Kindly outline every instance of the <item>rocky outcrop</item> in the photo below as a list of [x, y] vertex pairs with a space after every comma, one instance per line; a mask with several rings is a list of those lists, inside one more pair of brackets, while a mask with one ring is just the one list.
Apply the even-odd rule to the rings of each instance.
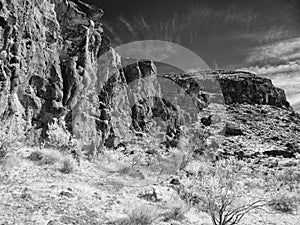
[[248, 72], [238, 71], [228, 71], [220, 70], [218, 71], [209, 71], [197, 72], [189, 74], [166, 74], [160, 75], [175, 82], [185, 89], [190, 96], [196, 96], [198, 102], [197, 107], [202, 110], [207, 104], [212, 102], [222, 104], [249, 104], [253, 105], [257, 104], [264, 105], [272, 105], [278, 107], [293, 110], [286, 98], [285, 91], [273, 85], [270, 79], [260, 77]]
[[41, 131], [41, 137], [45, 139], [49, 123], [55, 118], [65, 123], [69, 131], [77, 138], [87, 143], [92, 141], [93, 146], [105, 145], [113, 147], [123, 140], [129, 140], [132, 136], [151, 130], [151, 126], [161, 126], [170, 138], [178, 136], [178, 130], [181, 125], [190, 124], [198, 120], [198, 113], [211, 103], [226, 104], [240, 103], [253, 104], [267, 104], [283, 108], [291, 109], [286, 99], [284, 91], [273, 86], [270, 80], [258, 77], [252, 74], [242, 72], [210, 71], [187, 74], [179, 73], [157, 74], [157, 69], [152, 61], [121, 58], [114, 49], [110, 47], [110, 40], [104, 33], [101, 22], [103, 11], [80, 1], [56, 0], [15, 1], [3, 0], [0, 9], [0, 33], [1, 37], [0, 68], [0, 116], [4, 121], [11, 117], [18, 116], [25, 130], [34, 128]]
[[219, 71], [216, 79], [217, 79], [221, 87], [226, 104], [238, 103], [257, 104], [273, 105], [278, 107], [287, 109], [291, 109], [290, 105], [286, 98], [285, 92], [281, 89], [276, 87], [272, 84], [271, 80], [266, 78], [260, 77], [250, 73], [238, 71]]
[[1, 65], [1, 91], [0, 101], [2, 104], [0, 115], [4, 120], [14, 115], [22, 116], [23, 120], [27, 122], [27, 127], [29, 127], [34, 123], [37, 128], [45, 128], [45, 125], [54, 117], [59, 117], [63, 112], [63, 106], [61, 101], [63, 97], [63, 82], [60, 67], [60, 27], [56, 19], [56, 14], [54, 10], [54, 5], [47, 1], [1, 1], [2, 5], [0, 13], [2, 24], [0, 29], [1, 41], [0, 61]]

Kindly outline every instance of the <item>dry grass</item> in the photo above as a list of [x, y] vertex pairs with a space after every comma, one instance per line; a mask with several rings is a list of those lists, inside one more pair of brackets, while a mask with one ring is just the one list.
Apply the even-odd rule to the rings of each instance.
[[170, 210], [163, 214], [164, 219], [163, 220], [164, 222], [173, 221], [171, 220], [175, 221], [179, 221], [180, 222], [184, 220], [185, 218], [185, 211], [182, 207], [178, 206], [173, 206], [175, 207], [170, 208]]
[[117, 225], [152, 225], [157, 218], [158, 216], [155, 210], [154, 209], [147, 206], [142, 205], [133, 209], [127, 214], [128, 218], [120, 220], [121, 221], [116, 222]]
[[1, 160], [0, 165], [2, 170], [5, 171], [12, 171], [15, 167], [19, 167], [22, 163], [22, 158], [18, 157], [20, 156], [11, 155], [7, 155], [6, 157]]
[[28, 158], [29, 159], [33, 161], [35, 161], [39, 163], [39, 165], [53, 165], [58, 162], [59, 162], [60, 159], [64, 157], [63, 156], [58, 150], [52, 149], [44, 149], [42, 150], [36, 150], [32, 152]]
[[59, 170], [61, 172], [65, 174], [69, 174], [75, 171], [76, 167], [76, 163], [72, 157], [68, 156], [67, 156], [63, 158], [61, 162], [61, 166]]
[[273, 199], [274, 200], [270, 201], [269, 206], [274, 210], [278, 212], [285, 213], [293, 213], [297, 211], [298, 209], [297, 201], [298, 203], [298, 201], [296, 197], [292, 196], [283, 195]]
[[266, 199], [253, 196], [250, 197], [248, 191], [244, 186], [243, 179], [243, 163], [234, 159], [229, 160], [221, 160], [210, 166], [204, 170], [201, 169], [201, 166], [193, 168], [193, 170], [202, 170], [195, 173], [193, 177], [188, 177], [183, 183], [187, 192], [185, 192], [183, 196], [185, 201], [189, 204], [197, 206], [199, 210], [207, 213], [211, 218], [212, 223], [215, 225], [235, 225], [240, 223], [244, 216], [253, 210], [260, 209], [266, 205]]
[[37, 150], [31, 153], [29, 157], [27, 158], [33, 161], [38, 162], [39, 165], [51, 165], [58, 164], [59, 166], [59, 171], [65, 174], [69, 174], [75, 171], [77, 165], [75, 161], [71, 156], [62, 154], [62, 153], [57, 150], [53, 149], [45, 149], [41, 150]]

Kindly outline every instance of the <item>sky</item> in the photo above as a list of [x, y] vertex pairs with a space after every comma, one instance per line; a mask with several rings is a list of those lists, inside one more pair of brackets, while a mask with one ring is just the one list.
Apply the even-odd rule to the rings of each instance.
[[288, 99], [296, 110], [300, 112], [300, 0], [100, 0], [83, 0], [104, 10], [103, 22], [105, 32], [111, 37], [114, 48], [134, 41], [151, 40], [160, 40], [174, 43], [189, 49], [200, 57], [212, 69], [246, 70], [272, 79], [273, 83], [286, 91]]

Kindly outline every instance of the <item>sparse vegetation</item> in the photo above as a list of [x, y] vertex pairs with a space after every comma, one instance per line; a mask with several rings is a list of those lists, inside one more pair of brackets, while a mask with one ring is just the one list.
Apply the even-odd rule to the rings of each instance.
[[68, 131], [64, 122], [62, 121], [58, 121], [58, 120], [54, 118], [52, 124], [51, 122], [48, 126], [47, 136], [48, 134], [47, 145], [48, 145], [55, 148], [64, 149], [68, 147], [72, 141], [72, 137], [70, 133]]
[[277, 197], [270, 201], [269, 205], [273, 210], [284, 213], [293, 213], [297, 211], [298, 207], [297, 202], [298, 204], [298, 199], [294, 196], [280, 195], [282, 196], [277, 196]]
[[22, 161], [23, 160], [19, 157], [14, 155], [9, 155], [7, 156], [1, 160], [1, 164], [0, 165], [2, 170], [5, 171], [12, 171], [15, 167], [19, 167], [21, 165]]
[[0, 121], [0, 163], [8, 154], [8, 153], [12, 152], [12, 151], [14, 147], [17, 143], [18, 139], [20, 139], [21, 135], [18, 135], [17, 131], [18, 129], [16, 118], [12, 117], [6, 123], [2, 121]]
[[73, 158], [69, 157], [71, 156], [68, 156], [64, 157], [61, 161], [61, 169], [60, 167], [59, 171], [65, 174], [69, 174], [75, 171], [76, 167], [76, 163]]
[[163, 214], [163, 221], [166, 222], [173, 220], [178, 221], [180, 222], [184, 220], [185, 218], [184, 213], [185, 215], [185, 211], [182, 207], [178, 206], [175, 206], [173, 207], [167, 212]]
[[128, 218], [123, 219], [117, 222], [116, 224], [119, 225], [152, 225], [157, 218], [158, 216], [155, 210], [154, 209], [147, 206], [141, 205], [143, 206], [139, 206], [133, 209], [127, 214], [128, 216]]
[[211, 166], [208, 170], [202, 171], [196, 176], [192, 178], [187, 178], [186, 186], [189, 190], [189, 194], [186, 195], [186, 200], [189, 201], [198, 206], [199, 210], [206, 212], [209, 214], [214, 225], [234, 225], [239, 224], [243, 217], [252, 210], [261, 208], [265, 206], [267, 202], [265, 198], [251, 196], [249, 192], [245, 187], [243, 180], [242, 165], [239, 161], [233, 160], [224, 160], [216, 162], [216, 166]]
[[36, 150], [32, 152], [28, 158], [33, 161], [39, 162], [37, 163], [40, 165], [52, 165], [58, 162], [63, 156], [58, 150], [52, 149], [44, 149], [42, 150]]

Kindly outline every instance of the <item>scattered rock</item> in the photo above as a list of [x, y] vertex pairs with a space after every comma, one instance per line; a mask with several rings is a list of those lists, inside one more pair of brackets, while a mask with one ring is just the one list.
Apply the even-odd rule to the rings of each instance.
[[141, 171], [137, 169], [138, 170], [131, 170], [128, 174], [129, 176], [136, 179], [143, 180], [145, 179], [145, 177], [142, 171]]
[[206, 125], [204, 126], [209, 126], [213, 124], [215, 124], [221, 121], [221, 117], [217, 115], [209, 115], [211, 116], [201, 118], [200, 120], [202, 124]]
[[138, 196], [138, 197], [147, 201], [154, 202], [159, 202], [160, 200], [160, 198], [159, 200], [156, 192], [154, 188], [150, 188], [152, 189], [147, 189], [143, 192], [145, 193], [140, 193]]
[[201, 118], [201, 123], [206, 126], [210, 126], [212, 123], [211, 116], [207, 117], [205, 117]]
[[69, 198], [73, 198], [74, 196], [75, 195], [70, 192], [66, 191], [62, 191], [58, 194], [61, 196], [63, 196]]
[[279, 160], [276, 158], [269, 158], [265, 160], [264, 165], [269, 168], [274, 168], [278, 167], [279, 163]]
[[286, 158], [295, 158], [295, 154], [291, 152], [289, 152], [285, 150], [271, 150], [267, 151], [264, 151], [263, 154], [269, 157], [281, 157], [279, 156]]
[[298, 144], [294, 143], [287, 143], [285, 146], [288, 148], [286, 150], [289, 152], [296, 153], [300, 153], [300, 148]]
[[159, 153], [154, 149], [149, 149], [144, 152], [151, 155], [156, 155]]
[[56, 220], [52, 220], [48, 221], [47, 225], [59, 225], [60, 223]]
[[298, 164], [299, 163], [298, 160], [288, 159], [284, 160], [280, 160], [279, 162], [279, 166], [282, 167], [296, 167]]
[[225, 136], [237, 136], [244, 135], [242, 130], [240, 130], [242, 129], [238, 127], [231, 124], [226, 124], [225, 129]]
[[32, 196], [30, 192], [29, 194], [29, 190], [26, 186], [26, 188], [24, 188], [20, 197], [25, 200], [32, 200]]
[[180, 181], [178, 180], [180, 179], [173, 178], [172, 180], [171, 178], [170, 184], [173, 185], [181, 185]]

